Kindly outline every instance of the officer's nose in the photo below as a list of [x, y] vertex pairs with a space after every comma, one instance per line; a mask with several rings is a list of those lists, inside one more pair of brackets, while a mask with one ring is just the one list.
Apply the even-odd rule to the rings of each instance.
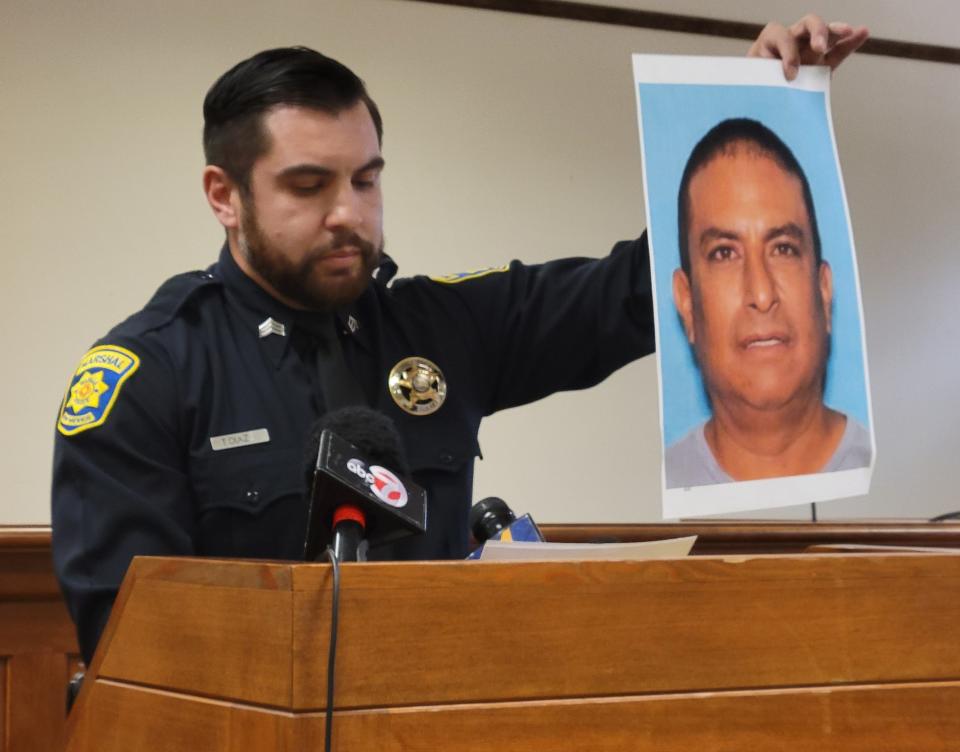
[[334, 231], [347, 229], [356, 230], [363, 222], [363, 218], [360, 203], [360, 198], [352, 183], [343, 186], [338, 190], [333, 202], [328, 211], [325, 218], [326, 229]]

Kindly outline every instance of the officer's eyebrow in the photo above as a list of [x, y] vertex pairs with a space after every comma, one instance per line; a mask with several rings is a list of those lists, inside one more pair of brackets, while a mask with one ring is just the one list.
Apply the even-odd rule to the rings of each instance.
[[[278, 178], [283, 179], [309, 176], [322, 177], [328, 177], [332, 176], [337, 172], [333, 169], [310, 163], [303, 163], [287, 167], [280, 171]], [[353, 172], [356, 174], [376, 170], [382, 170], [385, 165], [385, 160], [379, 155], [373, 158]]]
[[359, 173], [376, 170], [382, 170], [385, 166], [385, 161], [382, 156], [378, 155], [370, 160], [355, 172]]
[[315, 176], [320, 177], [327, 177], [332, 176], [335, 172], [334, 170], [314, 164], [305, 163], [291, 166], [285, 168], [279, 173], [278, 177], [282, 179], [287, 178]]

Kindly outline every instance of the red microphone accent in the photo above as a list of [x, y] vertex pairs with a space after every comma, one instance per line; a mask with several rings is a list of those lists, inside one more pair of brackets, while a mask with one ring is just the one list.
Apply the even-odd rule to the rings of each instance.
[[365, 529], [366, 521], [366, 516], [358, 506], [351, 504], [344, 504], [337, 507], [333, 515], [332, 526], [334, 527], [341, 522], [347, 520], [351, 520], [357, 522], [361, 527]]

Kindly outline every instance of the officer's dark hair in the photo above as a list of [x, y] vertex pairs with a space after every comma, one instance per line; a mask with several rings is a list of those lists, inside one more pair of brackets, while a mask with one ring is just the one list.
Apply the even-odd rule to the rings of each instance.
[[378, 108], [367, 92], [363, 81], [349, 69], [337, 61], [307, 47], [270, 48], [239, 63], [222, 75], [209, 90], [203, 104], [204, 125], [203, 144], [207, 164], [221, 167], [245, 194], [249, 194], [249, 175], [254, 162], [270, 148], [269, 137], [263, 126], [263, 117], [272, 109], [279, 106], [295, 106], [313, 109], [335, 115], [361, 102], [366, 105], [376, 129], [378, 141], [382, 142], [382, 121]]
[[822, 260], [820, 239], [811, 191], [806, 175], [790, 148], [768, 127], [755, 120], [744, 118], [723, 120], [706, 133], [693, 149], [683, 172], [678, 195], [678, 232], [681, 267], [692, 281], [688, 246], [689, 226], [691, 212], [689, 186], [695, 174], [720, 155], [731, 156], [740, 148], [754, 149], [762, 155], [771, 157], [782, 169], [798, 178], [801, 183], [804, 200], [811, 228], [815, 261], [818, 268]]

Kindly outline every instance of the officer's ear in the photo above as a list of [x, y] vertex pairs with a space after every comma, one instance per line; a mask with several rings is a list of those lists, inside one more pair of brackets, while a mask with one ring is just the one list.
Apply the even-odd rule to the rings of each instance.
[[228, 230], [239, 227], [240, 221], [241, 200], [239, 188], [236, 184], [222, 168], [214, 165], [207, 165], [204, 169], [202, 178], [205, 196], [218, 221]]
[[681, 267], [674, 270], [672, 282], [673, 296], [675, 306], [680, 317], [689, 343], [694, 345], [694, 333], [692, 309], [692, 296], [689, 278]]

